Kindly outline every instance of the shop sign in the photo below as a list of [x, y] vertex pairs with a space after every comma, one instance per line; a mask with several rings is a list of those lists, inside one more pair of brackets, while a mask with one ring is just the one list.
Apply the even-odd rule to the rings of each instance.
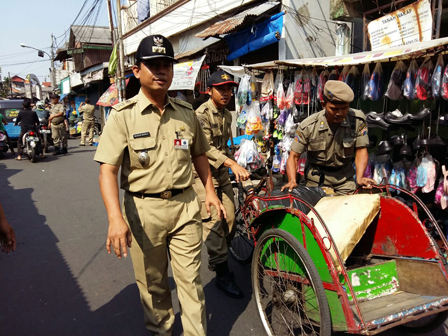
[[205, 56], [185, 62], [179, 63], [174, 65], [174, 71], [173, 80], [169, 90], [194, 90], [195, 86], [196, 79], [203, 62]]
[[431, 5], [429, 0], [420, 0], [410, 5], [409, 5], [369, 23], [367, 27], [372, 50], [390, 48], [404, 45], [408, 45], [413, 43], [431, 40], [432, 34], [433, 20], [431, 10]]

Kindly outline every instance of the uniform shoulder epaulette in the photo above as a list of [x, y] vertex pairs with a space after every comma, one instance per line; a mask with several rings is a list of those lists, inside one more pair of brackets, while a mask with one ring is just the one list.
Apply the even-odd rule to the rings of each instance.
[[356, 109], [354, 109], [350, 108], [349, 112], [351, 112], [351, 115], [357, 118], [359, 118], [365, 120], [366, 118], [365, 114], [360, 110]]
[[173, 102], [184, 107], [191, 109], [193, 109], [191, 104], [180, 99], [176, 98], [171, 98], [172, 102]]
[[132, 105], [136, 103], [138, 101], [134, 98], [135, 97], [131, 98], [114, 106], [113, 107], [114, 110], [119, 111], [123, 110], [123, 109]]
[[316, 113], [308, 117], [300, 123], [300, 127], [303, 128], [307, 127], [316, 123], [317, 122], [319, 117], [319, 113]]
[[201, 114], [205, 113], [208, 109], [208, 107], [206, 103], [201, 104], [196, 110], [196, 113], [200, 113]]

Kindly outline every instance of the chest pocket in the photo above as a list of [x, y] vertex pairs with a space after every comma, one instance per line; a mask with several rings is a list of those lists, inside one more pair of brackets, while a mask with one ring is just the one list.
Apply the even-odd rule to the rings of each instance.
[[174, 149], [175, 153], [176, 151], [176, 156], [178, 160], [178, 162], [182, 162], [184, 163], [190, 161], [191, 161], [191, 155], [190, 157], [192, 143], [193, 141], [193, 135], [191, 132], [187, 131], [182, 134], [182, 139], [187, 140], [188, 142], [188, 149]]
[[325, 161], [326, 159], [326, 145], [325, 141], [320, 141], [316, 142], [310, 142], [308, 146], [308, 152], [312, 155], [317, 159]]
[[[155, 162], [157, 157], [156, 148], [156, 139], [149, 137], [147, 138], [130, 139], [128, 140], [131, 169], [145, 169], [151, 167]], [[146, 162], [142, 163], [139, 159], [139, 155], [143, 156], [145, 151], [146, 152], [147, 158]]]
[[347, 138], [343, 140], [343, 157], [346, 158], [351, 158], [354, 156], [355, 146], [355, 139], [353, 138]]

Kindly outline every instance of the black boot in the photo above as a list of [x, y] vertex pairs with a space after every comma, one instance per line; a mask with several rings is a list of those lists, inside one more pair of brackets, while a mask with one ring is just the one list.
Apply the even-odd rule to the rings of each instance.
[[63, 147], [61, 151], [61, 154], [67, 154], [67, 152], [68, 152], [66, 147]]
[[215, 265], [215, 270], [217, 274], [216, 277], [216, 284], [218, 288], [226, 295], [233, 298], [243, 298], [243, 293], [241, 289], [237, 285], [234, 280], [233, 274], [229, 270], [227, 261], [220, 264]]
[[54, 155], [60, 155], [61, 153], [60, 149], [57, 147], [56, 146], [53, 154]]

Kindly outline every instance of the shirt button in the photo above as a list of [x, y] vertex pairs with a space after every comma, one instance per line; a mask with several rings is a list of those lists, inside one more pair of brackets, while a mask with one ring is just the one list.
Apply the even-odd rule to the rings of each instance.
[[165, 156], [168, 156], [168, 152], [167, 153], [166, 151]]
[[166, 173], [170, 173], [170, 169], [165, 170], [168, 172]]
[[164, 136], [161, 138], [164, 140], [167, 138]]

